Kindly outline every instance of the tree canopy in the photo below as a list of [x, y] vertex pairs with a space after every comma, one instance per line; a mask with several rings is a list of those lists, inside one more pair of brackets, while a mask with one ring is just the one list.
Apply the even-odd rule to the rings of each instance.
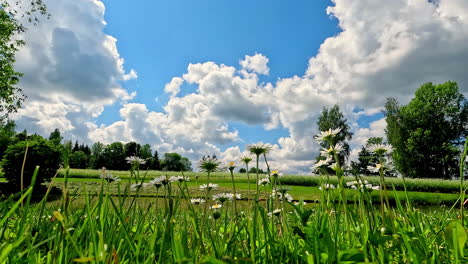
[[416, 91], [415, 96], [407, 105], [401, 107], [395, 99], [389, 98], [385, 106], [387, 126], [386, 132], [388, 141], [395, 149], [393, 157], [397, 169], [404, 175], [410, 177], [445, 178], [450, 178], [457, 175], [458, 159], [460, 151], [460, 146], [468, 134], [468, 102], [459, 91], [457, 83], [453, 82], [447, 82], [442, 84], [435, 85], [431, 83], [424, 84]]
[[164, 153], [164, 158], [161, 162], [161, 166], [163, 170], [170, 171], [192, 171], [192, 165], [189, 159], [185, 157], [182, 157], [180, 154], [176, 153]]
[[[333, 144], [339, 143], [343, 144], [344, 151], [339, 154], [340, 162], [343, 165], [345, 160], [349, 155], [350, 151], [350, 147], [347, 141], [351, 139], [353, 134], [350, 131], [350, 127], [347, 123], [347, 119], [345, 119], [343, 114], [340, 110], [339, 105], [334, 105], [332, 108], [328, 109], [324, 107], [318, 120], [317, 123], [319, 131], [326, 131], [330, 129], [336, 129], [341, 128], [340, 132], [334, 138]], [[321, 143], [321, 147], [326, 148], [330, 148], [329, 143], [325, 141]], [[321, 159], [320, 155], [317, 159]]]
[[8, 118], [9, 114], [16, 112], [20, 108], [25, 97], [21, 89], [17, 85], [22, 75], [14, 69], [15, 57], [17, 50], [26, 43], [18, 36], [25, 31], [25, 27], [19, 21], [19, 17], [27, 16], [30, 23], [36, 24], [39, 20], [36, 14], [47, 15], [46, 7], [41, 0], [14, 1], [16, 4], [9, 4], [13, 1], [0, 0], [0, 122]]

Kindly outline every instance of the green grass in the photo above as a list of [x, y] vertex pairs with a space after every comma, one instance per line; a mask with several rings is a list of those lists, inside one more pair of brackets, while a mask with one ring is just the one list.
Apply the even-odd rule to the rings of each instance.
[[[108, 184], [104, 182], [90, 179], [71, 179], [59, 200], [51, 202], [42, 201], [34, 205], [28, 202], [29, 190], [19, 199], [9, 199], [0, 203], [0, 263], [253, 263], [462, 263], [468, 261], [465, 242], [466, 230], [458, 219], [458, 211], [448, 207], [425, 210], [414, 209], [411, 203], [404, 205], [396, 195], [394, 208], [379, 208], [370, 203], [375, 195], [365, 192], [347, 191], [343, 194], [356, 201], [351, 204], [341, 202], [342, 193], [338, 191], [318, 191], [317, 187], [293, 186], [291, 192], [319, 194], [320, 203], [296, 206], [292, 203], [271, 198], [257, 202], [244, 200], [236, 204], [232, 201], [225, 202], [220, 209], [206, 209], [205, 205], [192, 205], [187, 196], [196, 184], [192, 182], [188, 185], [174, 183], [159, 191], [166, 194], [159, 198], [142, 196], [153, 193], [149, 190], [129, 192], [126, 182]], [[210, 194], [232, 190], [231, 186], [221, 177], [219, 181], [221, 188]], [[237, 188], [245, 190], [245, 183], [239, 183]], [[277, 215], [272, 214], [274, 209], [283, 209]], [[202, 196], [208, 193], [193, 191]], [[60, 179], [54, 184], [64, 184]], [[209, 206], [216, 203], [208, 200]], [[108, 195], [116, 191], [117, 196]]]
[[[408, 191], [434, 192], [447, 193], [459, 193], [460, 184], [459, 180], [427, 179], [405, 179], [406, 183], [406, 187]], [[300, 186], [319, 186], [325, 177], [315, 176], [286, 175], [280, 178], [280, 182], [285, 185]], [[100, 170], [80, 169], [70, 169], [69, 174], [69, 178], [93, 178], [98, 179], [100, 174]], [[148, 179], [164, 175], [173, 176], [182, 174], [181, 172], [146, 171], [141, 171], [140, 174], [142, 176], [146, 175]], [[397, 190], [404, 190], [403, 179], [388, 177], [386, 179], [387, 188], [392, 188], [392, 183]], [[227, 172], [217, 172], [212, 174], [211, 178], [218, 180], [224, 179], [229, 182], [231, 175]], [[125, 179], [130, 177], [130, 171], [110, 171], [112, 175]], [[191, 178], [198, 176], [204, 179], [205, 173], [185, 172], [183, 174], [187, 176]], [[379, 184], [379, 176], [365, 176], [365, 179], [374, 184]], [[243, 180], [247, 181], [247, 175], [244, 173], [234, 173], [234, 177], [239, 180]], [[338, 184], [335, 176], [330, 176], [330, 183]], [[353, 177], [345, 177], [346, 181], [352, 181], [356, 179]], [[63, 177], [64, 170], [60, 170], [58, 177]], [[249, 177], [253, 180], [257, 175], [251, 173]], [[465, 188], [468, 188], [468, 182], [464, 183]], [[260, 175], [260, 177], [264, 177], [266, 175]]]
[[[408, 197], [413, 203], [421, 205], [449, 205], [454, 203], [458, 200], [459, 186], [459, 181], [443, 180], [437, 179], [406, 179], [406, 185], [408, 192]], [[321, 192], [317, 187], [327, 178], [316, 176], [309, 176], [287, 175], [279, 178], [279, 181], [287, 187], [292, 189], [290, 192], [295, 199], [302, 199], [310, 202], [314, 202], [320, 199]], [[98, 191], [91, 185], [100, 183], [100, 170], [70, 169], [69, 174], [72, 189], [80, 190], [81, 184], [74, 183], [91, 183], [88, 189]], [[389, 200], [394, 204], [396, 195], [401, 199], [407, 197], [403, 191], [403, 180], [399, 178], [386, 178], [387, 188], [393, 191], [393, 185], [398, 192], [394, 193], [389, 191]], [[198, 185], [206, 182], [206, 175], [202, 173], [186, 172], [183, 174], [191, 178], [191, 182], [187, 183], [194, 196], [199, 196]], [[226, 172], [217, 172], [212, 174], [210, 182], [219, 184], [221, 188], [228, 189], [231, 185], [230, 174]], [[238, 190], [243, 197], [247, 197], [248, 182], [246, 174], [240, 173], [234, 173]], [[172, 176], [181, 175], [181, 172], [145, 171], [140, 171], [140, 177], [145, 177], [146, 181], [162, 175]], [[118, 176], [124, 182], [130, 179], [130, 171], [110, 171], [113, 176]], [[379, 181], [378, 177], [374, 176], [369, 176], [364, 178], [375, 185], [378, 185]], [[150, 196], [156, 194], [145, 187], [141, 194], [144, 196]], [[353, 202], [353, 197], [357, 191], [347, 190], [349, 193], [348, 201]], [[378, 203], [379, 196], [378, 192], [372, 193], [372, 200]], [[256, 175], [250, 174], [252, 190], [254, 188]], [[330, 183], [338, 184], [335, 176], [330, 176]], [[353, 181], [355, 177], [345, 177], [346, 181]], [[65, 171], [61, 170], [58, 177], [63, 177]], [[56, 178], [55, 181], [59, 182], [63, 181], [63, 178]], [[261, 179], [265, 175], [260, 175]], [[464, 184], [468, 187], [468, 183]]]
[[[408, 197], [413, 204], [422, 205], [452, 205], [459, 199], [459, 194], [434, 193], [426, 192], [407, 192]], [[316, 203], [320, 200], [322, 192], [317, 186], [312, 187], [306, 186], [283, 186], [290, 189], [289, 192], [296, 201], [301, 200], [308, 202]], [[85, 185], [86, 190], [96, 194], [100, 189], [100, 179], [73, 178], [69, 180], [68, 187], [71, 192], [80, 194]], [[192, 197], [203, 197], [203, 193], [198, 188], [200, 184], [205, 183], [204, 179], [197, 182], [187, 182]], [[226, 180], [221, 179], [211, 181], [219, 185], [219, 191], [230, 191], [232, 188], [232, 184]], [[244, 199], [247, 197], [248, 184], [246, 180], [240, 182], [236, 182], [236, 187], [238, 191]], [[139, 196], [148, 197], [156, 196], [156, 188], [146, 187], [139, 191]], [[394, 204], [396, 195], [400, 200], [404, 200], [406, 196], [405, 192], [399, 191], [394, 192], [388, 191], [389, 200]], [[346, 189], [348, 202], [354, 202], [355, 197], [359, 195], [359, 191]], [[111, 183], [109, 188], [110, 194], [117, 195], [118, 191], [116, 183]], [[379, 202], [379, 191], [374, 191], [371, 195], [372, 200], [375, 204]], [[63, 188], [64, 179], [55, 179], [54, 187]], [[125, 188], [126, 182], [120, 182], [121, 188]], [[260, 198], [264, 199], [263, 189], [260, 193]], [[267, 191], [267, 197], [271, 191], [271, 186]], [[251, 192], [251, 199], [255, 194], [254, 190]], [[254, 188], [253, 181], [251, 188]], [[130, 192], [132, 195], [134, 192]], [[162, 195], [160, 191], [159, 195]]]

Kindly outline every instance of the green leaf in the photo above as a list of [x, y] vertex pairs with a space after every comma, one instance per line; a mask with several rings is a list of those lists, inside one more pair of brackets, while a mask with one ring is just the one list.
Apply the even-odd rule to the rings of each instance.
[[83, 263], [91, 262], [95, 260], [95, 258], [93, 257], [83, 257], [81, 258], [77, 258], [73, 259], [74, 262]]
[[458, 251], [463, 258], [464, 256], [464, 248], [467, 238], [467, 231], [460, 222], [456, 221], [451, 223], [445, 228], [445, 237], [447, 241], [448, 245], [451, 250]]
[[363, 262], [365, 261], [365, 257], [363, 251], [355, 248], [351, 248], [353, 249], [349, 249], [342, 251], [338, 254], [338, 258], [340, 263], [358, 263]]

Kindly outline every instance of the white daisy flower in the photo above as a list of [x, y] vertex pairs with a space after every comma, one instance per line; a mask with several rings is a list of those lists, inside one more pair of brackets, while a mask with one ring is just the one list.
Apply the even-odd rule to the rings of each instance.
[[171, 176], [169, 179], [170, 182], [180, 182], [189, 181], [189, 177], [179, 176]]
[[312, 170], [316, 170], [322, 167], [323, 166], [328, 165], [328, 163], [332, 161], [332, 159], [329, 155], [325, 160], [319, 160], [315, 163], [313, 167], [311, 167]]
[[272, 171], [271, 172], [271, 176], [276, 177], [281, 177], [283, 176], [283, 172], [282, 174], [279, 170], [274, 170]]
[[211, 206], [211, 209], [219, 209], [223, 206], [220, 204], [215, 204]]
[[374, 153], [378, 155], [389, 154], [390, 154], [393, 152], [393, 148], [391, 145], [387, 144], [373, 144], [367, 147], [368, 151]]
[[375, 166], [370, 166], [372, 165], [367, 166], [367, 170], [368, 170], [373, 173], [378, 173], [382, 167], [382, 164], [380, 163], [376, 163]]
[[191, 201], [192, 204], [197, 204], [195, 205], [202, 204], [206, 201], [204, 199], [200, 198], [192, 198]]
[[206, 184], [203, 184], [199, 186], [199, 189], [203, 191], [206, 190], [216, 190], [218, 188], [218, 184], [215, 184], [210, 183]]
[[341, 128], [336, 128], [338, 129], [330, 129], [326, 131], [321, 131], [320, 134], [316, 135], [315, 138], [318, 143], [321, 143], [330, 139], [337, 135], [341, 130]]
[[271, 196], [272, 197], [276, 197], [281, 201], [285, 201], [292, 202], [293, 200], [293, 198], [289, 193], [285, 192], [284, 193], [275, 191], [276, 190], [273, 190]]
[[264, 186], [270, 183], [270, 182], [269, 178], [262, 178], [264, 179], [260, 179], [258, 182], [258, 185], [260, 185]]
[[222, 203], [233, 200], [234, 196], [232, 193], [217, 193], [219, 194], [214, 194], [212, 197], [213, 200], [217, 200]]
[[144, 187], [144, 184], [142, 183], [138, 183], [136, 184], [131, 184], [131, 186], [130, 186], [132, 190], [138, 190]]
[[136, 156], [131, 156], [126, 158], [127, 162], [128, 163], [134, 165], [138, 165], [147, 163], [146, 162], [146, 160]]
[[324, 185], [319, 187], [319, 191], [320, 190], [335, 189], [336, 187], [335, 185], [331, 184], [324, 184]]

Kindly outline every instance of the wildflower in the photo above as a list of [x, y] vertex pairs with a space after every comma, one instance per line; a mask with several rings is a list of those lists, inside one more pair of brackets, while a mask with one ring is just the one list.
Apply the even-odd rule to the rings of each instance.
[[232, 193], [220, 193], [212, 196], [213, 201], [214, 200], [218, 200], [222, 205], [224, 202], [233, 200], [234, 196]]
[[328, 163], [332, 161], [332, 159], [329, 155], [325, 160], [318, 160], [311, 169], [313, 170], [317, 170], [323, 166], [328, 165]]
[[276, 197], [281, 201], [286, 201], [291, 202], [293, 201], [293, 197], [290, 194], [283, 190], [283, 193], [280, 189], [279, 191], [273, 190], [271, 196], [272, 197]]
[[343, 152], [344, 148], [342, 144], [340, 143], [338, 143], [333, 146], [330, 146], [330, 148], [322, 148], [321, 152], [320, 150], [321, 156], [328, 157], [332, 157], [336, 154], [339, 154], [342, 150]]
[[214, 220], [216, 220], [220, 218], [221, 217], [221, 213], [217, 211], [216, 211], [214, 212], [213, 212], [212, 216]]
[[111, 182], [118, 182], [122, 180], [117, 176], [113, 176], [110, 174], [108, 174], [106, 178], [104, 178], [106, 181], [110, 183]]
[[114, 181], [116, 182], [120, 181], [120, 178], [116, 176], [115, 178], [111, 173], [107, 171], [105, 167], [104, 166], [101, 170], [101, 173], [100, 178], [105, 180], [109, 183]]
[[387, 144], [373, 144], [367, 147], [368, 151], [376, 154], [380, 156], [381, 156], [384, 154], [390, 154], [393, 152], [393, 148], [391, 145]]
[[133, 184], [129, 187], [131, 187], [131, 189], [136, 190], [138, 190], [144, 187], [144, 184], [142, 183], [136, 183], [138, 184]]
[[208, 156], [203, 156], [201, 160], [200, 159], [199, 164], [198, 166], [201, 171], [210, 172], [216, 171], [219, 170], [219, 167], [221, 163], [214, 154], [211, 158], [208, 154]]
[[358, 190], [358, 189], [362, 192], [367, 191], [378, 190], [380, 189], [379, 186], [375, 186], [367, 182], [369, 181], [365, 180], [363, 181], [355, 181], [347, 182], [346, 185], [352, 189], [354, 190]]
[[320, 134], [316, 135], [315, 138], [317, 142], [317, 143], [321, 143], [325, 141], [329, 141], [341, 131], [341, 128], [336, 128], [338, 129], [330, 129], [326, 131], [321, 131]]
[[367, 170], [369, 170], [369, 171], [374, 173], [378, 173], [382, 167], [382, 164], [380, 163], [376, 163], [375, 166], [370, 166], [372, 165], [367, 166]]
[[274, 170], [272, 171], [271, 172], [271, 176], [276, 177], [281, 177], [284, 175], [278, 170]]
[[158, 189], [164, 185], [167, 185], [169, 181], [168, 181], [166, 177], [162, 176], [155, 178], [144, 185], [147, 186], [151, 186], [151, 185], [157, 188]]
[[319, 191], [320, 190], [335, 189], [336, 187], [335, 185], [331, 184], [324, 184], [324, 185], [319, 187]]
[[355, 185], [358, 184], [358, 181], [349, 181], [351, 182], [346, 182], [346, 186], [350, 187]]
[[170, 181], [168, 180], [166, 176], [161, 176], [154, 179], [155, 181], [156, 179], [162, 183], [164, 185], [168, 185]]
[[209, 184], [204, 184], [200, 185], [199, 189], [203, 191], [206, 190], [210, 190], [208, 191], [215, 189], [219, 188], [218, 187], [218, 184], [207, 183]]
[[228, 166], [228, 170], [231, 172], [233, 172], [234, 168], [236, 167], [235, 162], [229, 162]]
[[189, 181], [189, 177], [179, 176], [171, 176], [169, 179], [170, 182], [180, 182]]
[[294, 205], [299, 206], [300, 204], [304, 205], [308, 204], [304, 201], [300, 201], [302, 202], [295, 202]]
[[336, 162], [331, 164], [328, 166], [328, 167], [335, 171], [337, 171], [339, 168], [338, 164]]
[[215, 209], [216, 210], [221, 208], [222, 206], [222, 204], [215, 204], [211, 206], [211, 209]]
[[[220, 218], [221, 217], [221, 213], [217, 210], [215, 210], [212, 214], [213, 219], [216, 220]], [[213, 205], [212, 208], [213, 209], [217, 209], [221, 207], [221, 205], [217, 204], [215, 205]], [[213, 208], [215, 206], [220, 206], [217, 208]]]
[[269, 178], [262, 178], [264, 179], [260, 179], [258, 182], [258, 185], [260, 185], [264, 186], [270, 183], [270, 182]]
[[127, 163], [131, 164], [135, 166], [142, 165], [146, 163], [146, 160], [141, 158], [137, 156], [131, 156], [126, 158], [127, 162]]
[[249, 152], [256, 155], [257, 157], [263, 154], [267, 154], [272, 148], [271, 145], [262, 143], [263, 142], [261, 142], [254, 144], [250, 145], [246, 145], [248, 146], [246, 147]]
[[191, 203], [196, 205], [200, 204], [202, 204], [206, 201], [204, 199], [200, 198], [192, 198], [191, 201]]
[[241, 160], [243, 162], [247, 165], [252, 161], [252, 158], [248, 156], [244, 156]]
[[268, 213], [269, 218], [270, 217], [275, 216], [279, 217], [282, 211], [282, 209], [277, 209], [273, 210], [274, 211]]

